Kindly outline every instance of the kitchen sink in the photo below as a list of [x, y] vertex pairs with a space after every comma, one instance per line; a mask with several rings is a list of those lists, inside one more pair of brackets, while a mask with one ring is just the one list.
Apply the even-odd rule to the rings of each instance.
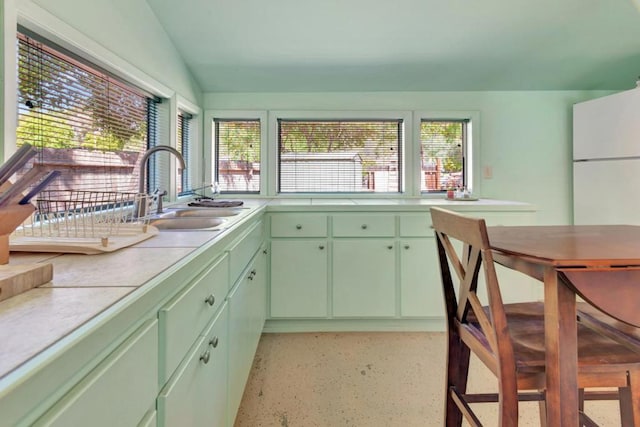
[[197, 216], [187, 217], [165, 216], [161, 215], [150, 219], [149, 224], [159, 229], [164, 230], [171, 229], [176, 230], [199, 229], [210, 229], [218, 226], [224, 223], [226, 220], [215, 217], [207, 217]]
[[245, 208], [193, 208], [168, 208], [162, 213], [158, 215], [163, 218], [171, 218], [206, 217], [225, 217], [234, 216], [242, 213]]

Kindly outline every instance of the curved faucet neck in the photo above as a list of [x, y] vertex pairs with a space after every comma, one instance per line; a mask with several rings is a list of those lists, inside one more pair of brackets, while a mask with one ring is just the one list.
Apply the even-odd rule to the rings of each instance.
[[158, 145], [147, 150], [144, 154], [140, 162], [140, 166], [139, 171], [140, 175], [139, 180], [139, 194], [146, 194], [145, 181], [147, 173], [147, 166], [148, 160], [153, 153], [160, 151], [166, 151], [172, 154], [177, 158], [180, 163], [182, 169], [184, 170], [186, 167], [184, 159], [181, 153], [174, 148], [170, 146], [162, 145]]

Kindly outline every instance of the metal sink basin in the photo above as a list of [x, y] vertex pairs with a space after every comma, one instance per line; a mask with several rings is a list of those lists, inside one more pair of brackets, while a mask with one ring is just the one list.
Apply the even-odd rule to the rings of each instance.
[[187, 208], [169, 208], [159, 215], [163, 218], [168, 218], [172, 217], [177, 218], [200, 217], [208, 217], [212, 218], [219, 217], [225, 217], [234, 216], [242, 213], [244, 208], [204, 208], [191, 207]]
[[213, 217], [182, 217], [168, 216], [170, 217], [162, 216], [150, 219], [149, 224], [154, 226], [162, 230], [171, 229], [176, 230], [199, 229], [210, 229], [218, 226], [224, 223], [224, 219]]

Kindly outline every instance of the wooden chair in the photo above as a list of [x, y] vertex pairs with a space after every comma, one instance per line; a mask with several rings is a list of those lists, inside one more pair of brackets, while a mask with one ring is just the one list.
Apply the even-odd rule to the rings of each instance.
[[[498, 402], [499, 412], [499, 426], [518, 426], [518, 401], [541, 401], [541, 424], [544, 424], [545, 357], [544, 338], [544, 306], [542, 302], [531, 302], [508, 304], [503, 303], [484, 220], [465, 216], [443, 209], [433, 207], [430, 212], [436, 236], [447, 317], [448, 345], [446, 385], [445, 426], [461, 426], [463, 416], [473, 427], [482, 425], [470, 405], [475, 403]], [[640, 426], [640, 354], [579, 323], [578, 328], [578, 379], [581, 401], [581, 426], [597, 425], [583, 412], [583, 399], [620, 399], [622, 426]], [[466, 393], [471, 351], [497, 376], [498, 393]], [[487, 303], [483, 304], [478, 292], [479, 278], [484, 275]], [[611, 391], [583, 391], [593, 387], [609, 387]]]

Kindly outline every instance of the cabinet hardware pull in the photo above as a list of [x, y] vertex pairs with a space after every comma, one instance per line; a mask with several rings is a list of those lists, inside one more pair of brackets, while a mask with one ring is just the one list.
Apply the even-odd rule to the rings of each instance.
[[404, 247], [405, 249], [409, 249], [410, 247], [410, 245], [405, 245]]
[[248, 277], [249, 280], [253, 280], [254, 277], [257, 273], [255, 269], [253, 269], [250, 273]]
[[298, 224], [296, 225], [296, 229], [298, 229], [298, 230], [302, 229], [302, 225]]
[[267, 249], [264, 249], [263, 252], [263, 254], [267, 254], [268, 253]]
[[210, 294], [204, 301], [211, 306], [213, 306], [215, 302], [215, 296], [212, 294]]
[[364, 230], [367, 229], [367, 224], [363, 224], [362, 226], [361, 224], [361, 228]]
[[391, 250], [392, 248], [393, 250], [393, 246], [391, 245], [387, 246], [387, 248]]
[[218, 345], [219, 340], [217, 336], [215, 336], [209, 341], [209, 345], [213, 347], [214, 348], [216, 348]]
[[319, 245], [319, 249], [322, 250], [325, 248], [324, 245]]
[[200, 361], [201, 361], [205, 364], [207, 364], [209, 362], [210, 358], [210, 352], [208, 349], [204, 354], [200, 356]]

